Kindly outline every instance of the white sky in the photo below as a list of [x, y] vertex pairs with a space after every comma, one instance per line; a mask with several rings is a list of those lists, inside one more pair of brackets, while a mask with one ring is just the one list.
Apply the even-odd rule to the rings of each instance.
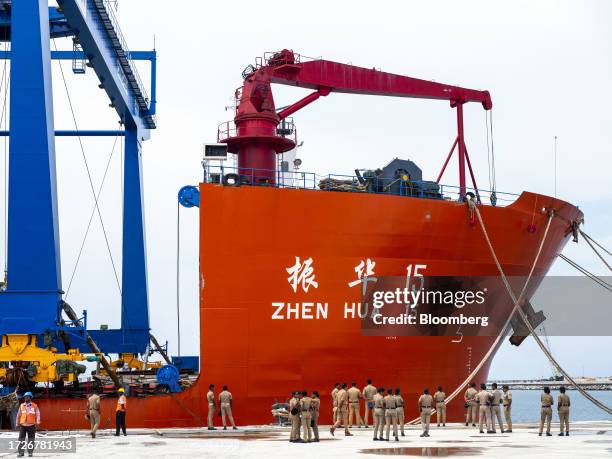
[[[477, 89], [488, 89], [492, 95], [498, 190], [517, 192], [524, 190], [553, 194], [553, 137], [558, 136], [558, 196], [580, 205], [586, 215], [585, 230], [608, 247], [612, 246], [612, 192], [610, 174], [612, 167], [612, 90], [611, 32], [607, 24], [612, 8], [607, 1], [431, 1], [427, 2], [383, 1], [285, 2], [120, 0], [117, 14], [131, 50], [151, 49], [154, 35], [158, 52], [158, 127], [143, 149], [151, 321], [154, 334], [176, 351], [176, 193], [181, 186], [200, 182], [201, 143], [215, 141], [217, 124], [233, 117], [224, 107], [232, 104], [233, 90], [241, 84], [240, 71], [265, 51], [289, 48], [304, 54]], [[455, 115], [446, 102], [330, 94], [294, 115], [304, 146], [299, 150], [303, 171], [349, 173], [355, 168], [380, 167], [396, 156], [410, 158], [422, 167], [425, 179], [434, 179], [455, 136]], [[58, 169], [64, 289], [68, 283], [93, 203], [76, 139], [57, 138]], [[77, 311], [86, 308], [93, 328], [102, 323], [120, 326], [119, 297], [99, 226], [95, 221], [68, 299]], [[197, 353], [198, 264], [197, 211], [181, 210], [181, 296], [182, 354]], [[73, 75], [68, 61], [63, 64], [80, 128], [115, 129], [117, 119], [93, 73]], [[612, 345], [612, 337], [600, 338], [551, 338], [553, 351], [572, 374], [612, 374], [612, 360], [601, 360], [600, 351]], [[518, 349], [503, 345], [494, 362], [491, 376], [500, 378], [548, 376], [546, 361], [529, 341]], [[100, 203], [116, 264], [120, 269], [121, 249], [120, 150], [115, 151]], [[484, 114], [480, 105], [473, 104], [465, 109], [466, 141], [480, 187], [488, 188]], [[86, 154], [97, 187], [100, 182], [113, 139], [85, 139]], [[54, 62], [55, 121], [57, 129], [74, 129], [58, 67]], [[598, 273], [606, 274], [590, 252], [573, 245], [564, 252]], [[294, 88], [274, 87], [277, 107], [295, 101], [305, 93]], [[451, 163], [442, 183], [456, 184], [456, 166]], [[64, 50], [72, 46], [68, 40], [57, 40], [57, 47]], [[553, 273], [574, 274], [557, 263]], [[148, 81], [146, 64], [140, 74]]]

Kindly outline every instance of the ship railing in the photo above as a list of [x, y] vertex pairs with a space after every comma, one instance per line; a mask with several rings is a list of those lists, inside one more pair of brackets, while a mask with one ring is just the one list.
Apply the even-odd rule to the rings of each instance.
[[[316, 173], [297, 171], [285, 171], [281, 169], [274, 170], [251, 168], [241, 168], [219, 164], [207, 164], [205, 168], [204, 179], [204, 183], [259, 186], [313, 190], [317, 189], [318, 180]], [[274, 177], [274, 183], [270, 180], [270, 176]]]
[[[292, 117], [289, 117], [282, 120], [278, 125], [276, 129], [276, 135], [279, 137], [283, 137], [291, 140], [297, 144], [297, 130]], [[217, 132], [217, 142], [220, 143], [225, 142], [227, 139], [236, 137], [240, 134], [233, 120], [229, 120], [219, 124]], [[257, 136], [270, 136], [270, 128], [262, 127], [259, 129], [251, 126], [250, 131], [250, 135]]]
[[217, 132], [217, 141], [218, 143], [222, 142], [231, 137], [236, 137], [238, 132], [236, 127], [233, 121], [227, 121], [219, 124]]
[[[296, 170], [271, 170], [234, 167], [230, 166], [209, 164], [205, 167], [204, 183], [260, 186], [334, 192], [344, 192], [378, 194], [455, 201], [460, 201], [460, 187], [455, 185], [438, 184], [434, 182], [413, 180], [405, 181], [391, 178], [371, 177], [358, 177], [354, 175], [330, 174], [324, 175]], [[514, 193], [495, 191], [466, 187], [466, 191], [474, 194], [478, 200], [484, 204], [493, 204], [499, 206], [503, 206], [515, 201], [519, 195]], [[275, 178], [274, 183], [270, 180], [271, 176]]]

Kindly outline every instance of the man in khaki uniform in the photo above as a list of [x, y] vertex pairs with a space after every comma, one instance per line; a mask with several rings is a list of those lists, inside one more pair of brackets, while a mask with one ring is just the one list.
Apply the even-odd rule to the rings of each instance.
[[304, 442], [311, 442], [312, 438], [312, 430], [311, 423], [312, 419], [313, 403], [312, 405], [313, 399], [307, 395], [307, 391], [302, 391], [302, 397], [300, 401], [301, 420], [301, 424], [303, 429], [303, 438]]
[[476, 389], [476, 385], [473, 381], [469, 387], [466, 391], [464, 395], [465, 404], [467, 409], [466, 417], [466, 421], [465, 425], [468, 426], [471, 422], [472, 426], [476, 426], [477, 403], [476, 396], [478, 392]]
[[293, 392], [292, 397], [289, 402], [289, 419], [291, 423], [290, 442], [301, 442], [300, 433], [300, 396], [302, 395], [297, 392]]
[[208, 423], [208, 430], [216, 430], [213, 424], [213, 418], [216, 407], [215, 405], [214, 390], [214, 385], [210, 383], [209, 390], [207, 394], [208, 410], [207, 425]]
[[219, 400], [222, 418], [223, 430], [227, 430], [226, 421], [226, 417], [228, 418], [234, 430], [237, 430], [234, 421], [232, 414], [232, 404], [233, 406], [232, 394], [228, 391], [228, 387], [224, 385], [223, 390], [219, 395]]
[[373, 410], [374, 441], [384, 441], [383, 434], [383, 429], [385, 416], [384, 395], [384, 388], [380, 387], [377, 391], [373, 398], [374, 407]]
[[558, 398], [558, 411], [560, 426], [560, 431], [559, 436], [564, 436], [564, 427], [565, 429], [565, 436], [569, 436], [569, 420], [570, 400], [569, 396], [565, 394], [566, 390], [565, 387], [560, 387], [560, 394]]
[[320, 412], [320, 400], [319, 395], [317, 391], [313, 391], [312, 396], [312, 425], [313, 433], [314, 437], [313, 442], [319, 442], [318, 420]]
[[340, 389], [340, 384], [336, 383], [333, 390], [331, 392], [332, 401], [333, 405], [333, 415], [332, 424], [335, 424], [338, 418], [337, 413], [338, 409], [337, 400], [337, 395]]
[[360, 415], [360, 401], [363, 397], [362, 392], [355, 386], [357, 386], [356, 382], [352, 382], [351, 388], [348, 391], [349, 412], [349, 416], [348, 420], [349, 424], [349, 427], [352, 427], [354, 419], [360, 429], [364, 423]]
[[446, 419], [446, 405], [445, 403], [446, 395], [443, 391], [443, 387], [438, 385], [438, 389], [433, 396], [435, 404], [437, 417], [437, 426], [440, 427], [441, 423], [443, 427], [445, 427]]
[[343, 383], [341, 388], [338, 392], [336, 397], [337, 399], [337, 419], [334, 425], [330, 428], [330, 432], [333, 437], [336, 428], [343, 424], [345, 429], [345, 436], [352, 436], [348, 428], [348, 399], [347, 384]]
[[425, 388], [423, 393], [418, 400], [418, 409], [421, 416], [421, 423], [423, 432], [419, 437], [430, 437], [429, 432], [431, 413], [431, 409], [433, 402], [433, 397], [429, 393], [429, 389]]
[[405, 436], [404, 427], [405, 423], [404, 400], [401, 394], [400, 388], [396, 388], [395, 391], [396, 404], [396, 408], [398, 423], [400, 430], [401, 436]]
[[497, 383], [493, 383], [492, 386], [491, 415], [491, 429], [494, 433], [496, 430], [495, 426], [496, 419], [499, 425], [501, 433], [505, 432], [501, 415], [500, 409], [500, 405], [502, 402], [502, 395], [498, 388]]
[[399, 441], [398, 435], [397, 422], [397, 410], [396, 399], [393, 394], [393, 390], [389, 388], [387, 394], [384, 398], [385, 416], [385, 423], [386, 427], [385, 436], [385, 441], [389, 441], [391, 425], [393, 426], [393, 435], [396, 441]]
[[512, 395], [509, 389], [509, 385], [503, 385], [502, 388], [503, 392], [502, 397], [504, 409], [504, 415], [506, 423], [506, 427], [505, 433], [511, 433], [512, 431], [511, 407], [512, 403]]
[[541, 396], [541, 418], [539, 432], [539, 436], [542, 436], [544, 423], [546, 422], [547, 425], [546, 436], [551, 436], [550, 430], [552, 417], [552, 406], [554, 402], [552, 395], [550, 395], [550, 387], [544, 387], [544, 392]]
[[484, 433], [483, 428], [483, 424], [485, 424], [487, 429], [487, 433], [494, 433], [490, 428], [491, 423], [490, 419], [491, 415], [491, 394], [486, 388], [486, 384], [481, 382], [481, 390], [477, 393], [476, 398], [477, 402], [479, 406], [479, 429], [480, 433]]
[[96, 438], [96, 433], [99, 426], [101, 413], [100, 408], [100, 398], [96, 390], [88, 399], [87, 403], [86, 412], [87, 418], [89, 419], [91, 428], [91, 434], [92, 438]]
[[372, 412], [372, 420], [374, 425], [374, 419], [373, 410], [374, 408], [373, 399], [377, 391], [376, 387], [372, 385], [372, 381], [368, 379], [367, 384], [363, 389], [362, 393], [365, 400], [365, 411], [364, 422], [366, 429], [368, 426], [368, 421], [370, 416], [370, 412]]

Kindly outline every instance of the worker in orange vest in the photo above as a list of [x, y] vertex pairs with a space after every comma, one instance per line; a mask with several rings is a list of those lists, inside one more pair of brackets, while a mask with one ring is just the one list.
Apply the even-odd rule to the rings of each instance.
[[118, 388], [119, 396], [116, 407], [116, 431], [115, 436], [120, 436], [120, 428], [122, 431], [124, 436], [128, 435], [126, 434], [126, 422], [125, 422], [127, 407], [127, 400], [125, 394], [125, 390], [122, 388]]
[[37, 405], [32, 402], [33, 394], [29, 391], [24, 394], [24, 402], [21, 404], [17, 413], [16, 421], [16, 425], [19, 429], [18, 457], [24, 457], [24, 448], [26, 444], [25, 439], [27, 434], [28, 439], [27, 444], [28, 455], [33, 457], [35, 436], [36, 430], [36, 426], [40, 424], [40, 412]]

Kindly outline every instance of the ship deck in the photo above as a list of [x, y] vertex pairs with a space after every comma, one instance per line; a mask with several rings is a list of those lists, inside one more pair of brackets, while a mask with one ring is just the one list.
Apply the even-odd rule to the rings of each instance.
[[[242, 427], [237, 431], [210, 431], [203, 429], [144, 429], [130, 430], [128, 436], [116, 438], [110, 430], [99, 431], [97, 439], [91, 439], [86, 431], [63, 432], [62, 435], [77, 435], [77, 457], [187, 457], [192, 456], [212, 458], [217, 457], [230, 458], [239, 457], [266, 458], [349, 457], [410, 456], [487, 457], [531, 457], [609, 457], [612, 450], [612, 421], [573, 422], [570, 437], [557, 437], [558, 424], [553, 424], [553, 437], [538, 437], [536, 423], [516, 424], [512, 434], [480, 435], [476, 429], [453, 424], [443, 428], [432, 427], [429, 438], [419, 438], [421, 431], [418, 426], [409, 426], [405, 437], [401, 437], [399, 442], [372, 442], [372, 429], [353, 429], [354, 437], [344, 437], [342, 432], [332, 438], [327, 427], [321, 426], [321, 442], [309, 444], [289, 444], [288, 439], [288, 428], [262, 427], [258, 426]], [[0, 439], [14, 438], [17, 433], [1, 432]], [[44, 457], [61, 456], [46, 451]]]

